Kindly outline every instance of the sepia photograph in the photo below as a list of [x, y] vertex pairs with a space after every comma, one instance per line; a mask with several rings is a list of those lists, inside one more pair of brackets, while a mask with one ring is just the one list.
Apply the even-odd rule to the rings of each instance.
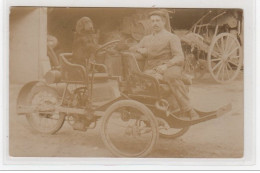
[[237, 8], [144, 8], [122, 7], [54, 7], [11, 6], [9, 10], [9, 123], [8, 153], [10, 157], [43, 157], [126, 158], [226, 158], [236, 159], [245, 157], [244, 138], [244, 10]]

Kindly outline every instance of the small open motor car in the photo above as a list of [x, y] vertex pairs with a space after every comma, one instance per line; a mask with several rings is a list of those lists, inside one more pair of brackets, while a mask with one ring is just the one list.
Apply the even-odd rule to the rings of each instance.
[[[140, 69], [134, 54], [128, 51], [120, 51], [123, 72], [122, 76], [112, 76], [107, 73], [107, 69], [105, 65], [95, 63], [95, 61], [88, 61], [87, 67], [80, 65], [71, 63], [69, 60], [73, 53], [62, 53], [58, 56], [54, 51], [52, 47], [48, 45], [48, 52], [52, 68], [45, 76], [44, 80], [34, 81], [25, 84], [20, 91], [17, 101], [17, 113], [20, 115], [25, 115], [32, 128], [41, 133], [53, 134], [60, 130], [66, 120], [75, 130], [80, 130], [85, 131], [90, 128], [95, 128], [98, 120], [102, 119], [102, 123], [100, 127], [100, 133], [105, 144], [114, 155], [121, 157], [143, 157], [147, 155], [151, 152], [157, 141], [159, 136], [173, 139], [182, 135], [188, 130], [190, 126], [199, 123], [215, 118], [227, 112], [231, 109], [231, 105], [227, 105], [215, 111], [209, 112], [204, 112], [196, 110], [200, 116], [200, 119], [190, 120], [185, 120], [180, 117], [182, 112], [178, 109], [169, 111], [168, 107], [169, 105], [165, 97], [167, 93], [171, 92], [167, 84], [159, 82], [156, 78], [143, 73]], [[97, 100], [93, 97], [96, 85], [100, 85], [102, 89], [112, 88], [111, 92], [118, 89], [118, 93], [117, 97], [109, 100], [102, 99]], [[117, 40], [106, 43], [96, 51], [95, 57], [101, 52], [105, 52], [114, 48], [120, 42]]]
[[[62, 53], [58, 55], [54, 50], [55, 44], [48, 44], [48, 55], [50, 59], [51, 70], [47, 72], [42, 80], [29, 82], [22, 87], [19, 93], [17, 101], [17, 113], [20, 115], [25, 115], [29, 123], [33, 129], [41, 133], [52, 134], [58, 132], [66, 121], [76, 130], [86, 131], [92, 128], [99, 127], [101, 136], [107, 148], [115, 155], [121, 157], [143, 157], [148, 155], [156, 144], [159, 137], [174, 139], [186, 133], [190, 126], [215, 118], [231, 110], [231, 105], [226, 105], [216, 110], [209, 112], [204, 112], [196, 110], [200, 118], [191, 120], [183, 119], [182, 114], [177, 102], [174, 110], [170, 109], [166, 97], [171, 91], [168, 85], [152, 76], [142, 73], [141, 66], [136, 59], [136, 55], [128, 50], [120, 50], [116, 49], [122, 40], [112, 40], [104, 44], [97, 49], [93, 59], [88, 59], [85, 66], [77, 64], [71, 63], [72, 53]], [[111, 75], [109, 67], [103, 64], [98, 63], [97, 58], [109, 52], [116, 52], [114, 57], [118, 59], [118, 66], [123, 70], [119, 75]], [[138, 40], [147, 32], [141, 34], [133, 29], [132, 36]], [[146, 26], [146, 21], [141, 15], [143, 21], [136, 26]], [[102, 120], [101, 125], [97, 124], [98, 120]], [[169, 20], [167, 27], [170, 29]], [[134, 29], [139, 27], [131, 27]]]

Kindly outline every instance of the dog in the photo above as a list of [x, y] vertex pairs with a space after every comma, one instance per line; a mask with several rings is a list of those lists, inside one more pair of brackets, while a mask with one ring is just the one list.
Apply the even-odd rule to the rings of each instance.
[[73, 51], [72, 49], [73, 55], [73, 63], [74, 63], [86, 66], [86, 60], [89, 59], [93, 58], [94, 55], [98, 47], [98, 38], [97, 34], [95, 34], [92, 20], [88, 17], [82, 17], [77, 21], [74, 35], [73, 46]]

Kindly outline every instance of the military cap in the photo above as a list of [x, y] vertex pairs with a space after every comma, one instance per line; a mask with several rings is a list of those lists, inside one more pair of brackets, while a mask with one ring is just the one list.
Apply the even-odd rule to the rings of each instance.
[[166, 12], [163, 10], [161, 10], [157, 9], [159, 10], [154, 10], [149, 13], [149, 17], [153, 16], [151, 15], [156, 15], [160, 16], [164, 18], [166, 18]]

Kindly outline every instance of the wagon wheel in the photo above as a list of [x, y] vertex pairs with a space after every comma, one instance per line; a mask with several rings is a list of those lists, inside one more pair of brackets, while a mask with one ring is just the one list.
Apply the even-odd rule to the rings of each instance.
[[231, 81], [235, 79], [239, 73], [240, 72], [243, 60], [242, 55], [242, 49], [240, 44], [236, 37], [231, 34], [227, 33], [221, 33], [214, 38], [210, 46], [207, 59], [208, 59], [208, 67], [211, 74], [214, 79], [218, 82], [223, 83]]
[[34, 88], [33, 88], [28, 98], [28, 101], [30, 105], [35, 107], [37, 109], [32, 113], [30, 113], [26, 115], [27, 120], [31, 126], [32, 128], [41, 133], [49, 134], [53, 134], [57, 132], [62, 126], [64, 122], [65, 118], [65, 114], [59, 112], [55, 110], [55, 106], [59, 104], [59, 96], [57, 92], [53, 89], [47, 86], [38, 86]]
[[107, 148], [115, 155], [121, 157], [143, 157], [149, 154], [155, 145], [158, 138], [158, 127], [156, 119], [150, 109], [149, 109], [143, 104], [139, 102], [131, 100], [122, 100], [115, 103], [108, 108], [106, 112], [102, 123], [101, 130], [101, 135], [104, 142]]

